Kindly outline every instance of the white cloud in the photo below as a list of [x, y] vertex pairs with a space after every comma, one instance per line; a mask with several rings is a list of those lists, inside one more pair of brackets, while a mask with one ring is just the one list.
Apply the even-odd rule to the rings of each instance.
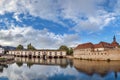
[[[76, 24], [73, 29], [73, 30], [77, 31], [84, 30], [88, 29], [87, 30], [91, 29], [92, 31], [96, 30], [103, 29], [103, 27], [109, 24], [115, 18], [114, 16], [119, 14], [115, 14], [119, 11], [119, 3], [120, 1], [118, 0], [117, 3], [114, 1], [109, 1], [109, 3], [104, 0], [71, 0], [56, 0], [58, 1], [50, 0], [1, 0], [0, 3], [0, 14], [4, 14], [4, 13], [8, 12], [23, 13], [25, 14], [28, 13], [34, 16], [40, 17], [40, 18], [53, 21], [63, 25], [65, 26], [69, 26], [64, 23], [60, 21], [58, 17], [61, 17], [63, 19], [68, 19], [72, 21]], [[114, 10], [114, 6], [115, 7], [115, 11], [113, 10], [114, 12], [108, 12], [108, 10], [104, 8], [106, 7], [111, 8], [112, 6]], [[14, 16], [15, 19], [19, 21], [18, 16]], [[82, 18], [82, 17], [86, 17], [87, 19], [85, 22]], [[104, 6], [101, 4], [105, 4], [103, 3], [108, 3], [108, 5]], [[115, 15], [110, 15], [113, 14]]]
[[69, 67], [66, 68], [68, 69], [62, 69], [59, 65], [55, 66], [47, 65], [48, 66], [42, 65], [34, 65], [29, 68], [27, 65], [28, 64], [23, 64], [23, 66], [19, 67], [18, 65], [14, 63], [15, 64], [9, 65], [9, 66], [8, 68], [4, 68], [3, 72], [1, 73], [0, 77], [6, 77], [10, 79], [8, 80], [31, 80], [36, 79], [47, 80], [51, 77], [54, 77], [56, 75], [63, 74], [65, 76], [70, 75], [68, 76], [73, 76], [77, 78], [77, 77], [79, 74], [80, 73], [76, 71], [76, 70]]
[[[94, 31], [92, 32], [96, 31], [101, 30], [106, 26], [113, 20], [115, 19], [115, 14], [113, 13], [108, 13], [104, 12], [103, 14], [101, 11], [100, 15], [98, 14], [97, 14], [93, 16], [88, 16], [90, 17], [86, 20], [78, 20], [78, 22], [75, 22], [78, 24], [74, 27], [73, 28], [74, 30], [78, 32], [83, 30]], [[99, 13], [99, 12], [98, 11], [98, 13]], [[102, 14], [101, 15], [101, 13], [102, 13]]]
[[19, 14], [18, 13], [14, 13], [13, 18], [17, 20], [16, 21], [22, 22], [20, 18], [19, 19]]
[[70, 46], [76, 45], [79, 39], [77, 34], [66, 34], [60, 35], [50, 32], [46, 29], [40, 30], [34, 29], [31, 27], [16, 27], [12, 26], [12, 27], [6, 30], [2, 29], [1, 31], [0, 29], [0, 41], [1, 45], [5, 45], [16, 46], [19, 44], [24, 44], [22, 45], [27, 46], [27, 44], [31, 43], [37, 48], [51, 48], [49, 49], [57, 48], [61, 45], [65, 45]]

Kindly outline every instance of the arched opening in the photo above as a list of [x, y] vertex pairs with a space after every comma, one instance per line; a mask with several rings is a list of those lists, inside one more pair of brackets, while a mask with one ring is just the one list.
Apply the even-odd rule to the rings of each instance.
[[27, 58], [27, 55], [25, 53], [25, 58]]
[[52, 56], [52, 52], [49, 52], [49, 58], [52, 59], [53, 57]]
[[43, 55], [43, 59], [46, 60], [47, 58], [47, 56], [45, 55]]
[[14, 56], [15, 57], [16, 57], [15, 53]]
[[52, 56], [49, 56], [50, 59], [52, 59]]
[[33, 57], [34, 58], [36, 58], [35, 54]]
[[40, 58], [40, 56], [39, 54], [37, 58]]
[[23, 57], [23, 55], [20, 56]]
[[20, 57], [18, 54], [17, 57]]
[[54, 56], [54, 58], [58, 58], [58, 56]]
[[63, 58], [63, 56], [58, 57], [61, 58]]
[[28, 57], [31, 58], [32, 58], [32, 55], [30, 53]]
[[56, 51], [55, 54], [54, 58], [58, 58], [57, 53]]
[[37, 57], [38, 58], [40, 58], [40, 51]]

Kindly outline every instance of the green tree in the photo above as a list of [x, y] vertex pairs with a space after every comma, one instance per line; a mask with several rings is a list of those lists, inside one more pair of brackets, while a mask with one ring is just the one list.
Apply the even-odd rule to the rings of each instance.
[[117, 47], [120, 48], [120, 45]]
[[59, 47], [59, 50], [63, 50], [66, 51], [67, 55], [73, 55], [73, 49], [71, 48], [69, 48], [65, 45], [63, 45]]
[[21, 45], [18, 45], [16, 49], [19, 50], [23, 50], [24, 49], [23, 45], [19, 44]]
[[36, 50], [35, 47], [32, 46], [31, 43], [27, 45], [27, 49], [30, 50]]
[[20, 67], [24, 64], [21, 62], [16, 62], [16, 64]]
[[73, 55], [73, 49], [71, 47], [69, 50], [69, 55]]
[[59, 47], [59, 50], [65, 50], [68, 55], [69, 53], [69, 48], [67, 46], [63, 45]]

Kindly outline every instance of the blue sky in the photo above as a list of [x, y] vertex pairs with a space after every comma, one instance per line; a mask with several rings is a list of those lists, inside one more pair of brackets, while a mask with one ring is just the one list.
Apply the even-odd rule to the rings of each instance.
[[117, 41], [120, 43], [120, 15], [120, 0], [1, 0], [0, 3], [0, 41], [1, 45], [16, 46], [19, 44], [21, 44], [25, 46], [30, 43], [33, 45], [37, 48], [49, 48], [54, 49], [52, 48], [57, 48], [61, 45], [66, 45], [70, 47], [74, 47], [79, 44], [81, 43], [90, 42], [97, 43], [101, 41], [112, 42], [112, 39], [114, 35], [116, 35]]

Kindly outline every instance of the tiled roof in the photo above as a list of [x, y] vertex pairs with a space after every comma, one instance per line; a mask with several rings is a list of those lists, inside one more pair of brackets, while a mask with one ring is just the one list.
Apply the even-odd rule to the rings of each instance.
[[96, 48], [112, 48], [113, 47], [110, 43], [104, 42], [100, 42], [101, 43], [97, 44], [97, 46], [94, 47]]
[[118, 43], [112, 43], [112, 44], [105, 42], [101, 42], [98, 44], [93, 44], [89, 42], [90, 43], [86, 43], [78, 45], [75, 49], [79, 49], [92, 48], [113, 48], [114, 46], [118, 46]]
[[113, 41], [111, 44], [111, 46], [116, 47], [120, 45], [118, 43]]
[[80, 44], [74, 49], [79, 49], [90, 48], [94, 48], [94, 45], [93, 44], [89, 42], [89, 43]]
[[78, 45], [75, 49], [79, 49], [92, 48], [114, 48], [119, 46], [119, 45], [116, 41], [116, 39], [114, 35], [113, 42], [111, 43], [103, 42], [101, 41], [100, 43], [96, 44], [92, 44], [91, 42]]

